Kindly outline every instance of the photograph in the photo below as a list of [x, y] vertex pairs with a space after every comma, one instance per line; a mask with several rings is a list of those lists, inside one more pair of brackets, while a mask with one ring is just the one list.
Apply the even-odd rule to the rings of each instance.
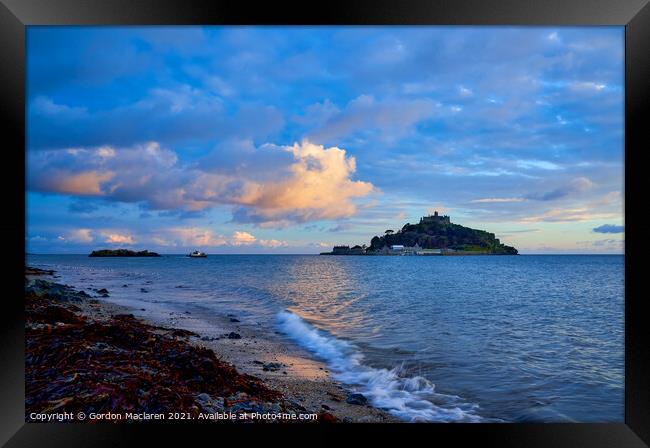
[[342, 25], [268, 25], [70, 26], [30, 25], [25, 28], [24, 422], [93, 423], [184, 422], [218, 424], [474, 423], [626, 423], [625, 252], [626, 26]]

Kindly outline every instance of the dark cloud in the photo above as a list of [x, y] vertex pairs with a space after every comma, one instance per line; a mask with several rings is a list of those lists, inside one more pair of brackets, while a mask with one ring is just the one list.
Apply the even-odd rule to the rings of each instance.
[[624, 233], [624, 226], [618, 225], [609, 224], [605, 224], [598, 227], [592, 229], [593, 232], [600, 233]]

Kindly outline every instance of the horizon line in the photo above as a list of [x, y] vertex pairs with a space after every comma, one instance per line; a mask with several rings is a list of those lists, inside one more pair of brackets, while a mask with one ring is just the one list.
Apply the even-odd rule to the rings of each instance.
[[[519, 253], [516, 255], [551, 255], [555, 256], [566, 255], [594, 255], [598, 256], [607, 255], [625, 255], [625, 252], [617, 253], [581, 253], [577, 252], [575, 253]], [[320, 253], [212, 253], [206, 252], [207, 255], [320, 255]], [[36, 253], [32, 252], [25, 252], [25, 255], [81, 255], [88, 256], [88, 253], [65, 253], [43, 252]], [[172, 255], [187, 256], [187, 253], [171, 253], [155, 252], [161, 255]], [[503, 256], [505, 255], [483, 254], [477, 255], [459, 255], [462, 256]], [[134, 258], [148, 258], [146, 257], [131, 257]], [[103, 257], [107, 259], [112, 257]], [[156, 251], [148, 251], [152, 253]], [[128, 257], [121, 257], [124, 258], [130, 258]], [[116, 258], [121, 258], [119, 257], [113, 257]]]

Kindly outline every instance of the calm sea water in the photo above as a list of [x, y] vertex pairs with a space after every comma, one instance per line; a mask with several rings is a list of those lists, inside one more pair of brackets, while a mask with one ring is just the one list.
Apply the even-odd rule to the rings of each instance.
[[29, 255], [29, 264], [56, 269], [63, 277], [59, 280], [82, 288], [108, 287], [113, 301], [168, 310], [201, 309], [209, 313], [235, 313], [244, 322], [259, 322], [270, 331], [280, 331], [287, 339], [327, 362], [336, 379], [365, 394], [373, 404], [409, 421], [544, 421], [623, 422], [624, 398], [624, 256], [377, 257], [238, 255], [212, 255], [205, 259], [192, 259], [182, 256], [164, 256], [160, 258], [91, 258], [79, 255]]

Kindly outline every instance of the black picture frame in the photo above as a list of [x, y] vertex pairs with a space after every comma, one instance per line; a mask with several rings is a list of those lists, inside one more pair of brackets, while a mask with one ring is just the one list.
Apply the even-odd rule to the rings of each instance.
[[[642, 257], [649, 252], [643, 219], [644, 195], [648, 182], [642, 157], [650, 147], [646, 123], [650, 100], [650, 0], [467, 0], [463, 1], [435, 0], [330, 0], [318, 3], [286, 3], [222, 0], [0, 0], [0, 121], [7, 172], [0, 176], [8, 209], [0, 223], [4, 245], [5, 276], [0, 347], [1, 406], [0, 443], [14, 447], [37, 446], [115, 446], [139, 442], [153, 444], [152, 438], [166, 441], [188, 443], [189, 437], [206, 436], [215, 443], [222, 435], [238, 436], [248, 445], [254, 435], [274, 444], [270, 437], [281, 437], [281, 442], [298, 441], [306, 444], [351, 432], [404, 441], [405, 436], [418, 436], [431, 443], [465, 443], [469, 441], [484, 445], [538, 447], [641, 447], [650, 445], [650, 347], [644, 306]], [[25, 28], [31, 25], [137, 25], [189, 24], [276, 24], [545, 25], [625, 25], [625, 196], [626, 234], [625, 259], [625, 422], [618, 424], [484, 424], [296, 425], [234, 425], [128, 424], [130, 425], [24, 423], [24, 304], [23, 300], [25, 249]]]

